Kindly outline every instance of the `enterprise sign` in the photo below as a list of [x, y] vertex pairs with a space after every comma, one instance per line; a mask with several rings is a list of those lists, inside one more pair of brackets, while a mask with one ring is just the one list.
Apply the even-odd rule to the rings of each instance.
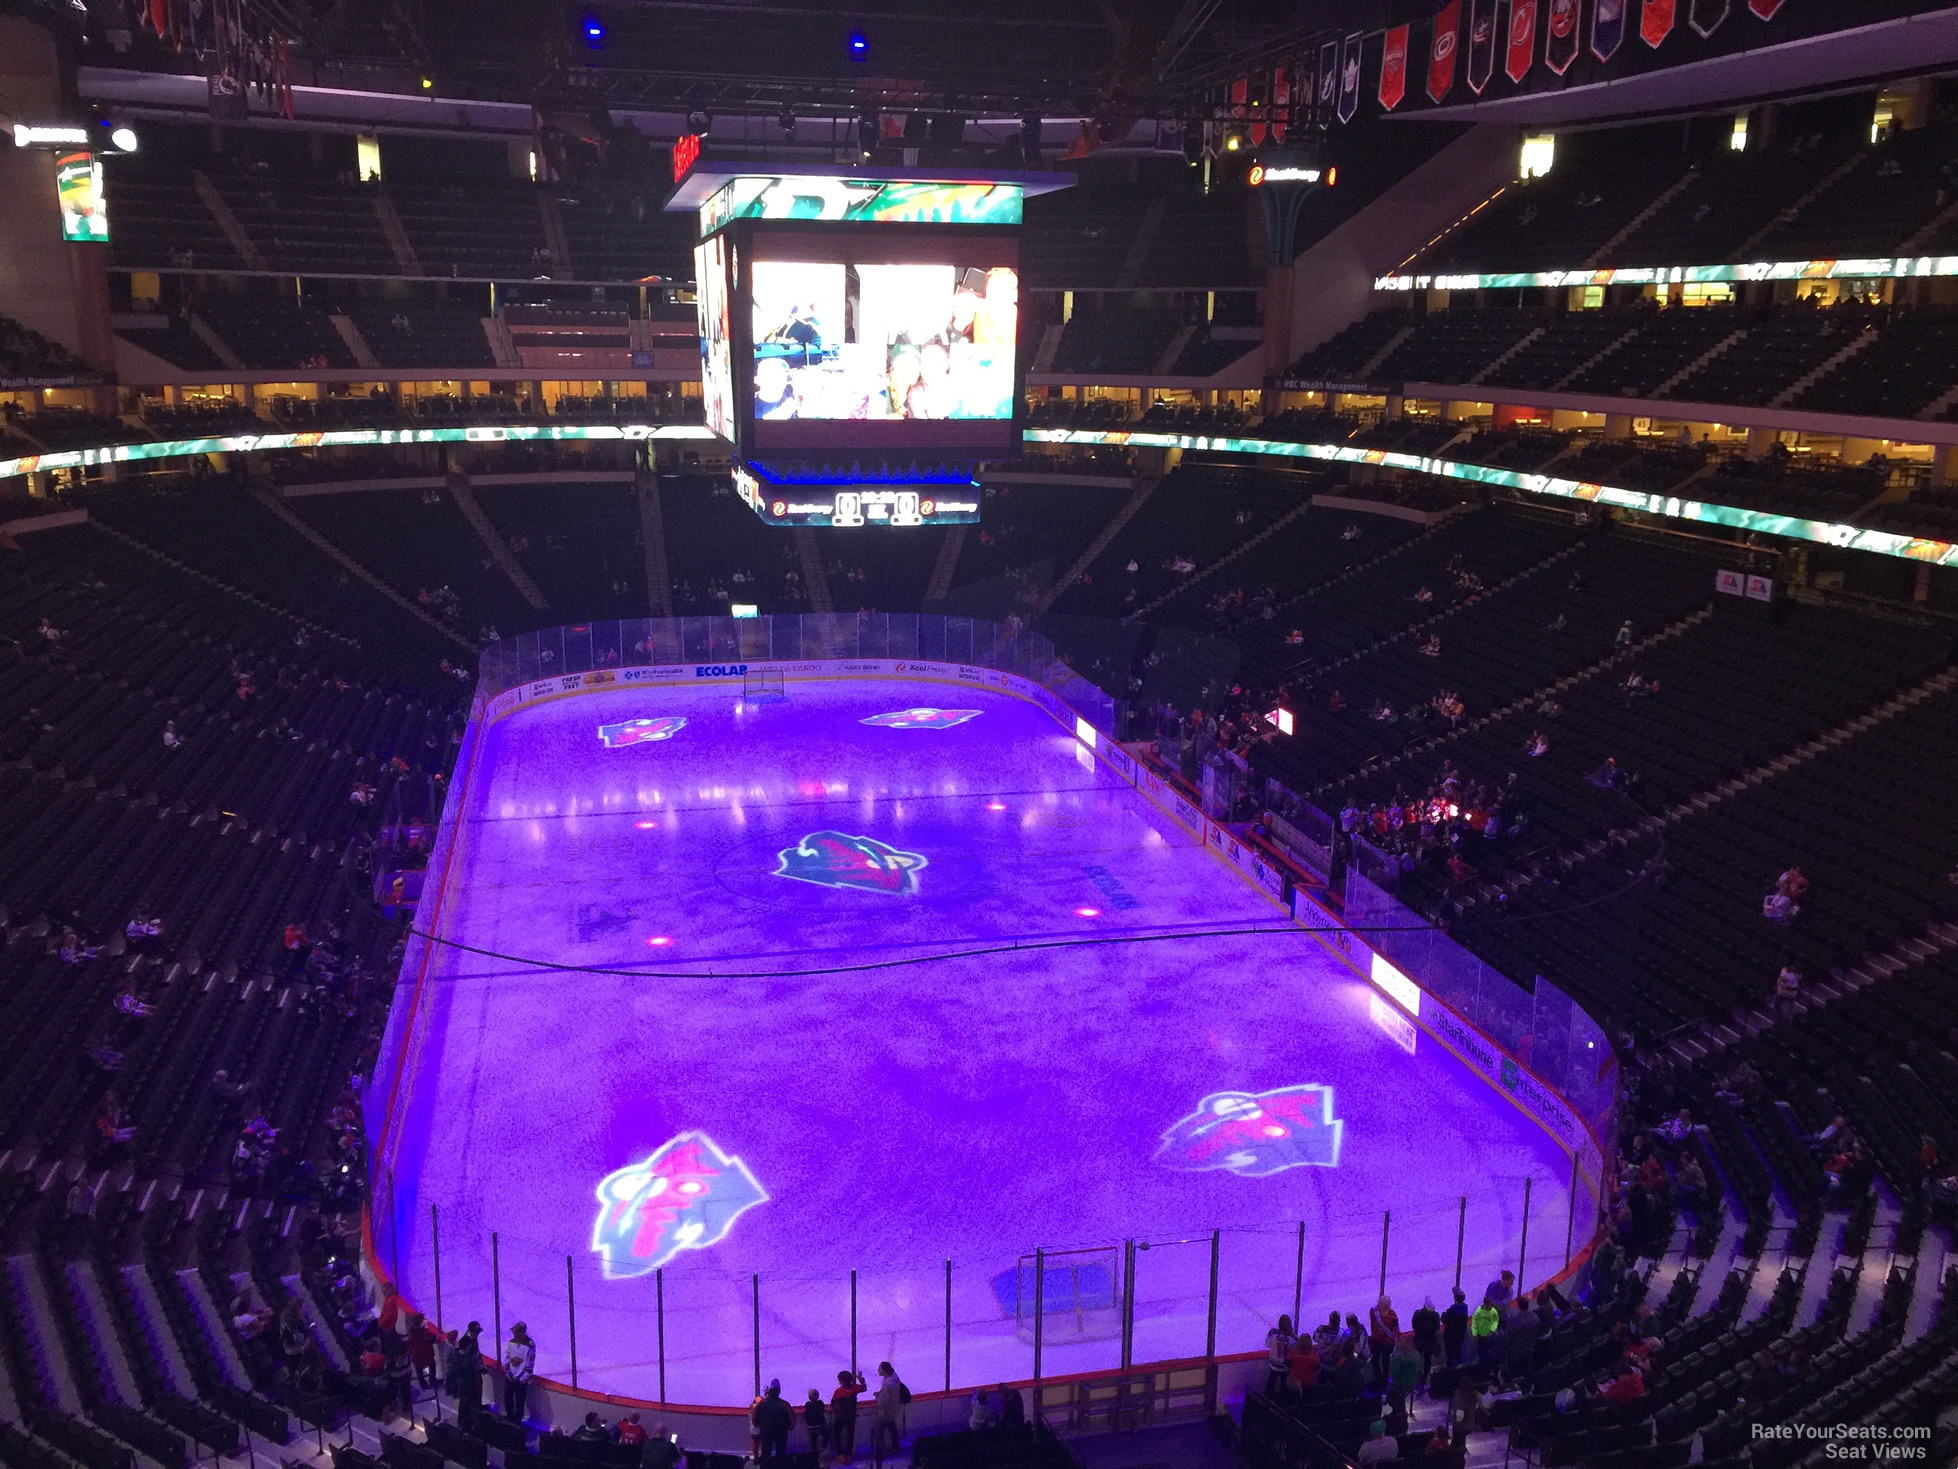
[[91, 141], [88, 131], [83, 127], [62, 125], [34, 125], [15, 123], [13, 127], [15, 147], [54, 146], [75, 146], [86, 145]]
[[1958, 256], [1940, 257], [1876, 257], [1702, 265], [1587, 268], [1514, 273], [1390, 274], [1374, 278], [1373, 288], [1380, 291], [1510, 289], [1545, 287], [1727, 283], [1789, 280], [1927, 278], [1958, 276]]
[[1268, 183], [1298, 182], [1317, 183], [1322, 177], [1320, 169], [1291, 166], [1267, 167], [1255, 164], [1248, 175], [1248, 181], [1253, 187]]

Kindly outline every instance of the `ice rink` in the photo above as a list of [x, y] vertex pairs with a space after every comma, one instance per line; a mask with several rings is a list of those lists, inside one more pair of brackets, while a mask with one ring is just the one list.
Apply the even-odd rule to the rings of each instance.
[[1373, 1019], [1374, 993], [1278, 907], [1028, 702], [943, 681], [790, 681], [785, 701], [744, 704], [740, 679], [587, 693], [521, 709], [482, 732], [478, 762], [445, 819], [460, 823], [439, 934], [487, 954], [436, 945], [416, 1031], [393, 1192], [398, 1239], [381, 1241], [416, 1306], [434, 1312], [439, 1262], [442, 1325], [527, 1321], [543, 1375], [570, 1380], [573, 1296], [579, 1385], [646, 1399], [675, 1403], [747, 1404], [756, 1364], [798, 1401], [855, 1357], [867, 1370], [888, 1357], [917, 1393], [946, 1385], [963, 1386], [1032, 1376], [1035, 1249], [1060, 1252], [1041, 1283], [1043, 1376], [1110, 1368], [1120, 1361], [1121, 1242], [1134, 1239], [1134, 1361], [1202, 1355], [1216, 1230], [1218, 1351], [1253, 1350], [1279, 1312], [1366, 1311], [1383, 1268], [1403, 1322], [1426, 1293], [1445, 1306], [1458, 1261], [1472, 1297], [1523, 1249], [1525, 1178], [1530, 1188], [1526, 1278], [1544, 1279], [1565, 1262], [1570, 1161], [1539, 1127], [1439, 1045]]

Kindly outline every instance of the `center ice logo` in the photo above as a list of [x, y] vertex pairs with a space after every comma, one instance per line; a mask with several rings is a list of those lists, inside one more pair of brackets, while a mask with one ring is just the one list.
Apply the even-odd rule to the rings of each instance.
[[828, 887], [847, 888], [907, 896], [917, 892], [917, 874], [929, 864], [923, 855], [901, 851], [875, 839], [830, 831], [821, 831], [805, 836], [796, 846], [781, 850], [776, 875]]
[[951, 728], [977, 717], [982, 711], [974, 709], [946, 709], [931, 707], [918, 707], [868, 717], [860, 721], [867, 725], [902, 730]]
[[666, 740], [679, 732], [687, 724], [684, 716], [667, 716], [656, 718], [637, 718], [598, 727], [598, 736], [605, 747], [613, 749]]
[[645, 1275], [663, 1266], [683, 1250], [707, 1249], [725, 1238], [738, 1215], [769, 1198], [740, 1159], [726, 1155], [705, 1132], [689, 1131], [665, 1143], [645, 1161], [610, 1173], [595, 1190], [601, 1207], [593, 1232], [592, 1249], [601, 1256], [605, 1278], [622, 1279]]
[[1337, 1166], [1343, 1122], [1334, 1118], [1332, 1088], [1317, 1084], [1308, 1084], [1255, 1094], [1232, 1091], [1205, 1096], [1195, 1112], [1177, 1121], [1164, 1134], [1155, 1160], [1180, 1171], [1225, 1170], [1243, 1177], [1266, 1177], [1298, 1166]]

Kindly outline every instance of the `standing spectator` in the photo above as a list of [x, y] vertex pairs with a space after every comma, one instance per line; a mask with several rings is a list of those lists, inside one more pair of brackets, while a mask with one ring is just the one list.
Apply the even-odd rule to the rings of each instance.
[[825, 1448], [827, 1420], [826, 1408], [819, 1389], [811, 1387], [803, 1409], [803, 1422], [808, 1442], [808, 1451], [821, 1459]]
[[980, 1432], [993, 1426], [996, 1420], [996, 1413], [988, 1389], [982, 1385], [973, 1394], [972, 1404], [968, 1417], [968, 1430], [974, 1432]]
[[1396, 1345], [1387, 1363], [1387, 1383], [1390, 1403], [1395, 1420], [1404, 1425], [1396, 1431], [1404, 1432], [1411, 1399], [1423, 1379], [1426, 1370], [1424, 1360], [1410, 1340], [1401, 1340]]
[[1469, 1322], [1469, 1350], [1464, 1362], [1468, 1365], [1497, 1364], [1495, 1339], [1500, 1317], [1499, 1307], [1487, 1300], [1475, 1311]]
[[1535, 1369], [1535, 1349], [1539, 1326], [1537, 1315], [1528, 1307], [1527, 1299], [1519, 1297], [1504, 1320], [1502, 1374], [1527, 1394], [1530, 1390], [1529, 1384]]
[[868, 1387], [864, 1379], [847, 1368], [837, 1373], [838, 1386], [832, 1393], [830, 1407], [836, 1461], [847, 1464], [852, 1460], [858, 1413], [858, 1397]]
[[1451, 1368], [1462, 1365], [1464, 1340], [1468, 1332], [1469, 1314], [1464, 1293], [1459, 1287], [1454, 1287], [1452, 1303], [1441, 1315], [1441, 1335], [1444, 1363]]
[[423, 1386], [433, 1388], [435, 1384], [435, 1351], [437, 1335], [420, 1313], [411, 1313], [408, 1319], [407, 1348], [416, 1381]]
[[466, 1431], [475, 1412], [482, 1408], [482, 1354], [480, 1342], [481, 1324], [472, 1319], [455, 1343], [450, 1356], [449, 1375], [449, 1390], [456, 1400], [459, 1423]]
[[760, 1462], [772, 1462], [786, 1457], [788, 1436], [794, 1421], [794, 1412], [782, 1398], [780, 1383], [779, 1379], [770, 1381], [755, 1411], [755, 1419], [759, 1440]]
[[1388, 1296], [1382, 1295], [1369, 1314], [1368, 1346], [1371, 1356], [1373, 1380], [1377, 1386], [1385, 1386], [1388, 1377], [1387, 1363], [1399, 1339], [1399, 1323]]
[[1303, 1393], [1315, 1388], [1318, 1384], [1322, 1363], [1314, 1341], [1309, 1337], [1300, 1337], [1294, 1347], [1288, 1366], [1288, 1378], [1293, 1387]]
[[1267, 1395], [1277, 1397], [1288, 1373], [1290, 1357], [1297, 1339], [1294, 1333], [1289, 1315], [1281, 1314], [1274, 1328], [1268, 1331], [1265, 1340], [1267, 1352], [1267, 1375], [1265, 1389]]
[[617, 1442], [628, 1447], [643, 1447], [648, 1437], [639, 1413], [633, 1412], [619, 1423], [617, 1433]]
[[1777, 1018], [1783, 1023], [1792, 1023], [1797, 1014], [1801, 985], [1801, 973], [1792, 966], [1783, 966], [1777, 976], [1774, 987], [1774, 1001]]
[[1424, 1297], [1420, 1308], [1416, 1310], [1411, 1319], [1414, 1347], [1422, 1359], [1421, 1382], [1427, 1381], [1440, 1346], [1441, 1316], [1433, 1305], [1431, 1297]]
[[1492, 1304], [1500, 1308], [1507, 1305], [1514, 1295], [1514, 1273], [1504, 1269], [1497, 1280], [1491, 1282], [1485, 1289], [1484, 1304]]
[[414, 1376], [407, 1343], [400, 1336], [387, 1336], [383, 1338], [385, 1354], [390, 1406], [397, 1405], [412, 1427], [414, 1420]]
[[903, 1407], [910, 1401], [910, 1391], [899, 1378], [890, 1362], [884, 1361], [878, 1365], [879, 1382], [875, 1397], [875, 1418], [873, 1446], [873, 1463], [881, 1467], [887, 1450], [894, 1456], [902, 1445]]
[[505, 1382], [504, 1387], [505, 1415], [514, 1421], [523, 1422], [526, 1416], [528, 1394], [535, 1367], [536, 1348], [524, 1322], [518, 1321], [512, 1326], [510, 1343], [505, 1355]]
[[1019, 1389], [1006, 1387], [1003, 1383], [999, 1389], [1001, 1397], [1001, 1427], [1008, 1429], [1016, 1429], [1025, 1425], [1025, 1406]]

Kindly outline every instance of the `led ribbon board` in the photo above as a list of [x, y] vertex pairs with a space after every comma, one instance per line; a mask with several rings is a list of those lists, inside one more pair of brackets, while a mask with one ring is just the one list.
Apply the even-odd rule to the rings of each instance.
[[1019, 183], [998, 182], [912, 181], [798, 175], [794, 176], [737, 176], [717, 190], [700, 206], [700, 231], [703, 239], [736, 219], [849, 221], [973, 225], [1021, 225], [1026, 189]]
[[1374, 278], [1373, 289], [1383, 291], [1503, 289], [1582, 286], [1699, 284], [1704, 283], [1846, 279], [1895, 279], [1958, 276], [1958, 256], [1939, 257], [1880, 257], [1701, 265], [1586, 268], [1532, 272], [1432, 274], [1394, 273]]

